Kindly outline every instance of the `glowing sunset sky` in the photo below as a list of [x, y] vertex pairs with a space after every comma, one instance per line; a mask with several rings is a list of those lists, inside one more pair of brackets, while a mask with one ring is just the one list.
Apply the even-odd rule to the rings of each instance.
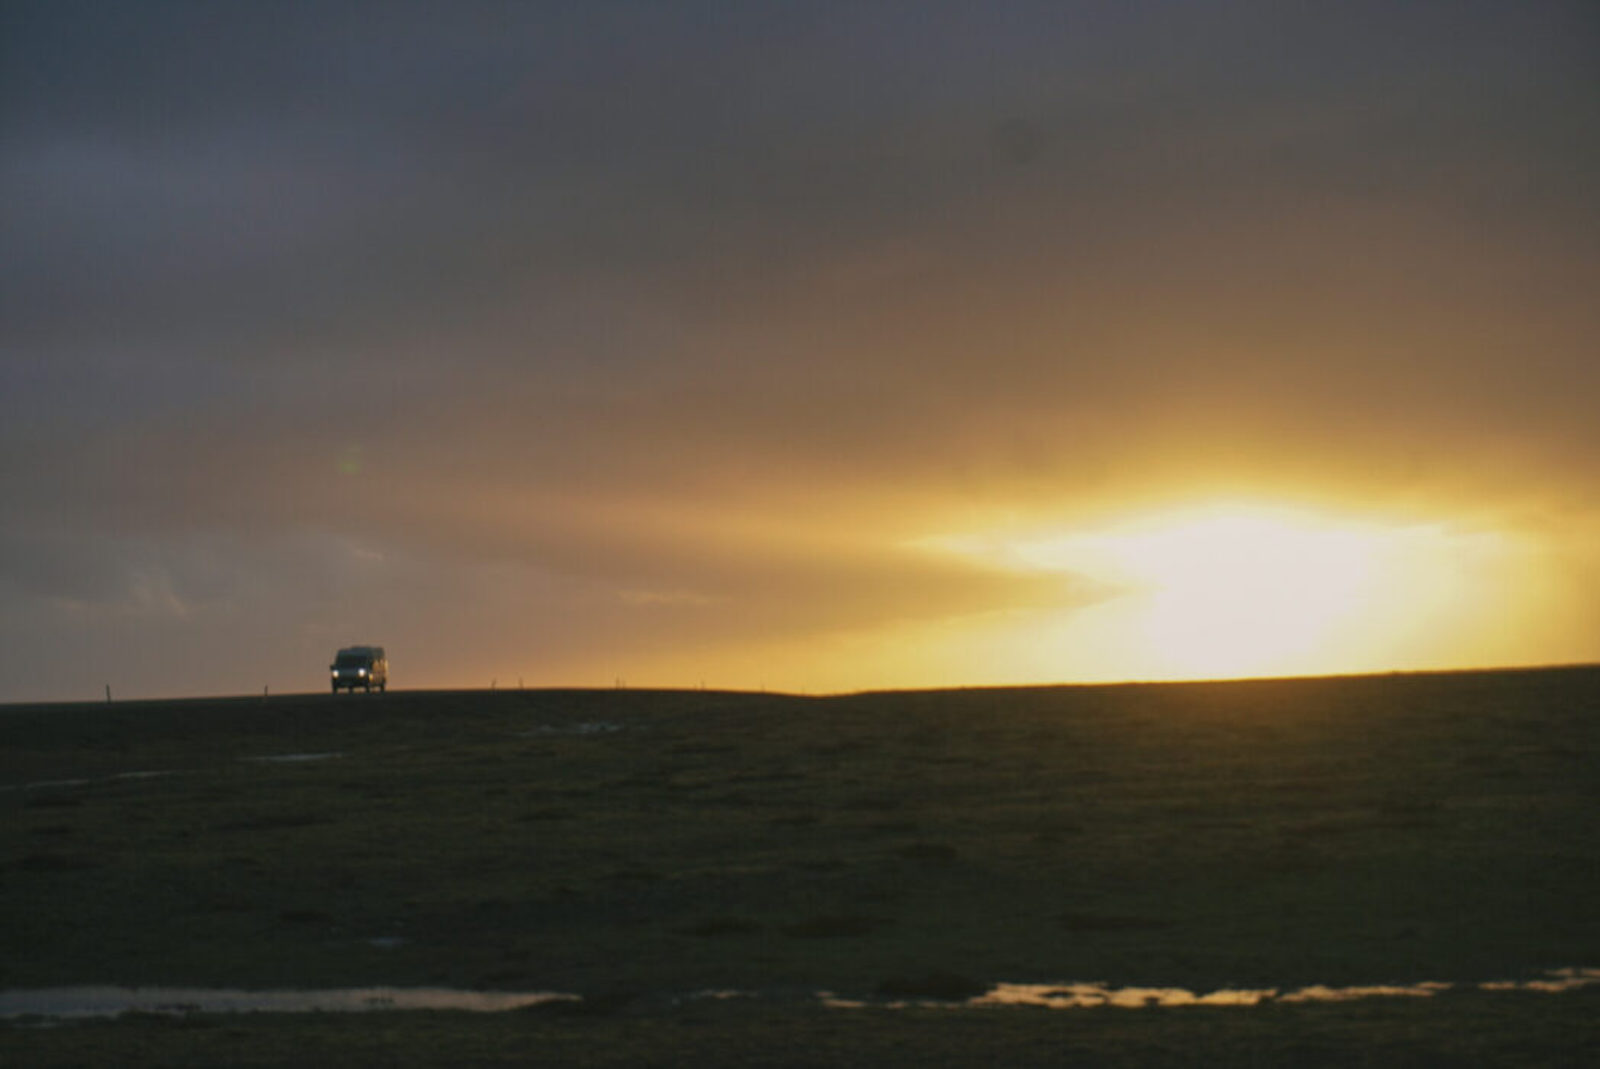
[[670, 685], [806, 690], [1487, 666], [1600, 660], [1600, 11], [1593, 3], [1097, 3], [149, 3], [4, 0], [0, 29], [0, 701], [321, 689], [336, 646], [385, 644], [396, 686]]

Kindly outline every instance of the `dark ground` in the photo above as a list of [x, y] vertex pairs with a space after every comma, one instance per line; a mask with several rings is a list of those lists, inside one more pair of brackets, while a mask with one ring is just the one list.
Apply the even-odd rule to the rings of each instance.
[[[1600, 668], [1239, 683], [904, 692], [821, 699], [695, 692], [551, 691], [311, 696], [0, 708], [0, 987], [100, 984], [307, 988], [375, 984], [570, 991], [590, 996], [583, 1012], [139, 1019], [0, 1031], [0, 1063], [286, 1064], [295, 1044], [313, 1044], [357, 1063], [606, 1064], [1589, 1064], [1600, 1050], [1594, 990], [1555, 995], [1477, 993], [1332, 1005], [1148, 1010], [822, 1010], [803, 999], [820, 988], [860, 997], [918, 989], [953, 994], [1002, 981], [1222, 988], [1533, 979], [1547, 969], [1600, 963]], [[710, 987], [760, 993], [760, 1000], [674, 1005], [671, 997]]]

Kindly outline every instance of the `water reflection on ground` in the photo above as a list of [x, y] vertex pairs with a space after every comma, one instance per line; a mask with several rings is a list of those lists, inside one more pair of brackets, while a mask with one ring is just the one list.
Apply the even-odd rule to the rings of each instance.
[[200, 1013], [245, 1013], [360, 1012], [406, 1010], [454, 1010], [480, 1012], [503, 1012], [551, 1002], [576, 1000], [577, 996], [547, 992], [485, 992], [438, 988], [401, 988], [379, 987], [297, 991], [257, 991], [170, 987], [129, 988], [109, 986], [89, 986], [0, 991], [0, 1017], [106, 1017], [129, 1013], [179, 1014]]
[[[432, 988], [375, 987], [300, 991], [255, 991], [194, 988], [128, 988], [107, 985], [0, 991], [0, 1019], [35, 1018], [113, 1017], [124, 1014], [364, 1012], [414, 1010], [501, 1012], [558, 1002], [582, 1002], [581, 996], [554, 992], [503, 992]], [[814, 997], [825, 1006], [844, 1009], [937, 1004], [953, 1008], [1033, 1006], [1055, 1009], [1106, 1007], [1128, 1008], [1205, 1006], [1248, 1007], [1274, 1002], [1291, 1003], [1339, 1002], [1375, 998], [1425, 998], [1451, 991], [1562, 993], [1600, 983], [1600, 968], [1571, 968], [1551, 971], [1538, 979], [1465, 983], [1425, 982], [1405, 985], [1309, 986], [1293, 989], [1223, 989], [1202, 993], [1171, 987], [1112, 987], [1099, 983], [1037, 984], [1001, 983], [975, 999], [947, 1002], [850, 1000], [823, 991]], [[671, 1004], [707, 999], [761, 998], [757, 992], [707, 990], [667, 1001]]]
[[[91, 778], [67, 778], [0, 785], [0, 792], [22, 792], [85, 787], [129, 781], [143, 780], [180, 775], [182, 770], [132, 770], [131, 771]], [[341, 758], [345, 755], [340, 752], [314, 752], [310, 753], [290, 753], [249, 756], [238, 759], [244, 763], [285, 764], [315, 762]]]
[[[1520, 991], [1547, 993], [1560, 993], [1600, 983], [1600, 969], [1569, 968], [1549, 971], [1543, 979], [1455, 984], [1435, 981], [1403, 985], [1369, 985], [1338, 987], [1315, 985], [1286, 990], [1275, 988], [1247, 989], [1222, 989], [1201, 993], [1182, 988], [1160, 987], [1111, 987], [1099, 983], [1045, 984], [999, 983], [984, 994], [963, 1004], [971, 1006], [1036, 1006], [1059, 1009], [1101, 1007], [1254, 1006], [1269, 1002], [1295, 1003], [1340, 1002], [1371, 998], [1430, 997], [1443, 992], [1476, 990], [1495, 992]], [[846, 1005], [841, 1000], [832, 1000], [833, 1005]]]
[[603, 721], [558, 724], [541, 724], [530, 730], [515, 733], [517, 737], [527, 738], [554, 735], [605, 735], [625, 731], [625, 725], [619, 722]]
[[1061, 1009], [1106, 1006], [1126, 1007], [1211, 1005], [1252, 1006], [1273, 998], [1277, 992], [1272, 989], [1226, 989], [1200, 994], [1181, 988], [1162, 988], [1142, 987], [1110, 988], [1100, 984], [1077, 983], [1065, 985], [999, 984], [984, 995], [971, 1001], [970, 1005], [1030, 1005]]
[[1276, 988], [1258, 989], [1223, 989], [1202, 993], [1180, 988], [1153, 988], [1141, 987], [1111, 988], [1097, 984], [1047, 985], [1001, 984], [973, 1001], [971, 1005], [1029, 1005], [1063, 1009], [1108, 1006], [1131, 1008], [1150, 1006], [1168, 1007], [1189, 1006], [1253, 1006], [1268, 1002], [1335, 1002], [1378, 997], [1426, 997], [1457, 986], [1440, 982], [1426, 982], [1412, 985], [1374, 985], [1337, 988], [1319, 985], [1284, 991]]
[[119, 773], [95, 779], [89, 778], [74, 778], [38, 781], [0, 786], [0, 792], [21, 792], [62, 788], [71, 788], [123, 781], [148, 779], [176, 775], [174, 770], [142, 770]]

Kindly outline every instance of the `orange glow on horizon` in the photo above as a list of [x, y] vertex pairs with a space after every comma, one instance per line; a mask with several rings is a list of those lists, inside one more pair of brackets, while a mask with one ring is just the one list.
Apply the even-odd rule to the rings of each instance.
[[[1047, 576], [1069, 574], [1088, 581], [1102, 592], [1095, 603], [985, 622], [989, 634], [963, 658], [971, 676], [1037, 681], [1165, 680], [1325, 674], [1516, 663], [1527, 660], [1514, 639], [1531, 631], [1549, 582], [1537, 573], [1538, 549], [1525, 537], [1501, 531], [1459, 529], [1443, 522], [1393, 524], [1310, 510], [1252, 503], [1229, 503], [1148, 513], [1090, 531], [1041, 531], [925, 540], [922, 545], [1002, 568]], [[963, 644], [952, 632], [950, 653]]]
[[[788, 525], [792, 546], [815, 553], [814, 582], [784, 587], [618, 588], [612, 595], [621, 621], [643, 615], [684, 628], [787, 598], [796, 614], [789, 628], [730, 637], [726, 631], [659, 644], [645, 656], [622, 646], [563, 664], [561, 684], [750, 689], [819, 694], [867, 690], [1309, 676], [1552, 665], [1593, 661], [1594, 607], [1586, 601], [1583, 577], [1599, 567], [1587, 521], [1563, 513], [1436, 509], [1395, 513], [1264, 497], [1152, 503], [1064, 518], [1033, 510], [1027, 522], [965, 513], [958, 533], [915, 537], [871, 523]], [[942, 597], [915, 598], [907, 593], [923, 581], [952, 583]], [[854, 621], [829, 612], [850, 598]]]

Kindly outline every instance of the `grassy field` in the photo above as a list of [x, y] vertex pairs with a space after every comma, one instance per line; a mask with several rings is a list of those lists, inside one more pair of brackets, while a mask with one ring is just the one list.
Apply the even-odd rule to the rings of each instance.
[[[1346, 1064], [1379, 1051], [1378, 1064], [1586, 1064], [1600, 1055], [1600, 1000], [1589, 990], [1559, 995], [1447, 993], [1436, 998], [1234, 1009], [820, 1009], [808, 996], [966, 995], [999, 981], [1219, 988], [1533, 979], [1549, 968], [1600, 965], [1600, 668], [1239, 683], [907, 692], [826, 698], [651, 691], [408, 692], [0, 708], [0, 988], [95, 984], [321, 988], [378, 984], [579, 992], [581, 1006], [506, 1014], [148, 1018], [0, 1031], [0, 1065], [102, 1062], [280, 1064], [303, 1042], [361, 1063], [662, 1064]], [[700, 989], [739, 990], [760, 998], [678, 1003]]]

